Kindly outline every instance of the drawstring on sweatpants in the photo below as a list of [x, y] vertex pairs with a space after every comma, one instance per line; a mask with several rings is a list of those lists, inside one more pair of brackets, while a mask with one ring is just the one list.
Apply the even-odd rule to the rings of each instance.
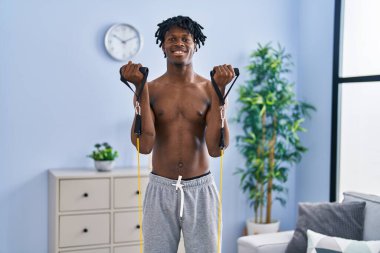
[[181, 183], [182, 176], [179, 176], [177, 181], [176, 184], [171, 184], [176, 187], [176, 190], [177, 192], [179, 188], [180, 190], [180, 218], [184, 217], [183, 216], [184, 202], [184, 193], [183, 189], [184, 185], [182, 184]]

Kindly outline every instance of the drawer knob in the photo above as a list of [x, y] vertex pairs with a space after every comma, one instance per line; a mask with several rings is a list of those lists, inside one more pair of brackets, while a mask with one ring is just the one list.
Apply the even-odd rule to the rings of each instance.
[[84, 197], [88, 197], [90, 195], [88, 193], [84, 193], [83, 195]]
[[139, 189], [138, 191], [137, 189], [136, 194], [139, 195], [140, 193]]
[[140, 229], [140, 225], [136, 225], [136, 228], [139, 229]]
[[88, 231], [87, 227], [86, 229], [85, 227], [83, 230], [84, 233], [87, 233]]

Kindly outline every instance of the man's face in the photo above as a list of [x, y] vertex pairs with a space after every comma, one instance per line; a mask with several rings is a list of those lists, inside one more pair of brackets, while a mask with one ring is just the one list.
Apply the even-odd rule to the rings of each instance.
[[163, 44], [162, 45], [162, 49], [166, 56], [168, 61], [172, 63], [177, 64], [186, 65], [191, 63], [193, 55], [195, 51], [195, 45], [193, 37], [187, 30], [180, 28], [175, 26], [171, 28], [166, 32]]

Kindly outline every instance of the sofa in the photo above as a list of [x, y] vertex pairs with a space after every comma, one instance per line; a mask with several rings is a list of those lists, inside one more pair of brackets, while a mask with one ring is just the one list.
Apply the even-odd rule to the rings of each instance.
[[[294, 231], [286, 231], [274, 233], [254, 235], [240, 237], [237, 242], [238, 244], [238, 253], [285, 253], [287, 246], [293, 237]], [[376, 240], [380, 240], [380, 196], [373, 195], [356, 192], [345, 192], [343, 203], [358, 201], [356, 202], [365, 202], [364, 213], [363, 236], [363, 241]]]

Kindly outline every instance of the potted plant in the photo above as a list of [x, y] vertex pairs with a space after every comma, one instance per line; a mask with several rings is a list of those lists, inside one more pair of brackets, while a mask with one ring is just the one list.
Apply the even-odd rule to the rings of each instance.
[[109, 144], [105, 142], [106, 143], [100, 144], [98, 144], [98, 143], [93, 146], [96, 148], [92, 152], [88, 157], [92, 158], [94, 160], [95, 164], [95, 168], [99, 171], [109, 171], [113, 168], [114, 164], [114, 160], [118, 157], [118, 152], [112, 148]]
[[[298, 133], [306, 131], [301, 125], [311, 110], [316, 110], [313, 106], [307, 103], [297, 100], [294, 90], [294, 84], [284, 76], [289, 72], [292, 65], [291, 58], [280, 45], [275, 50], [270, 43], [264, 46], [259, 44], [257, 49], [250, 56], [250, 63], [247, 67], [250, 78], [245, 84], [239, 87], [239, 96], [238, 101], [241, 105], [237, 115], [237, 122], [242, 124], [243, 134], [237, 137], [237, 145], [245, 159], [245, 168], [238, 168], [236, 174], [240, 175], [240, 182], [243, 192], [248, 193], [249, 202], [254, 211], [254, 218], [247, 221], [248, 234], [278, 231], [279, 221], [273, 220], [271, 215], [273, 200], [277, 200], [284, 206], [286, 202], [286, 196], [287, 190], [285, 185], [290, 167], [299, 162], [303, 153], [308, 149], [301, 144]], [[263, 224], [271, 224], [272, 231], [267, 231]], [[264, 226], [264, 231], [259, 230]]]

